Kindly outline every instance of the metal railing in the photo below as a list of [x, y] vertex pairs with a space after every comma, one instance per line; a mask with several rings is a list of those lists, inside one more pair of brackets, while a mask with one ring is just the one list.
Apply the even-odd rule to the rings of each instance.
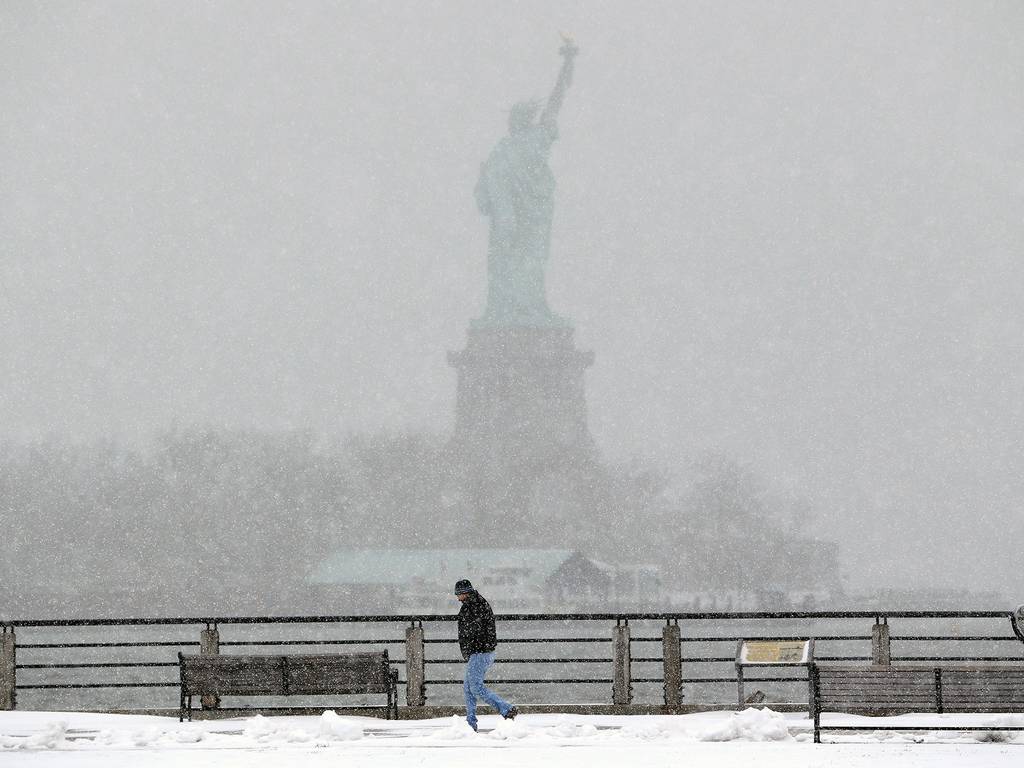
[[[497, 615], [500, 640], [499, 659], [488, 684], [503, 689], [522, 707], [577, 708], [614, 707], [619, 711], [688, 711], [737, 706], [736, 646], [739, 640], [775, 641], [814, 638], [818, 662], [908, 663], [931, 662], [1024, 663], [1024, 648], [1014, 614], [1007, 611], [759, 611], [702, 613], [582, 613]], [[175, 711], [179, 681], [176, 653], [296, 653], [388, 648], [401, 675], [405, 707], [455, 708], [461, 701], [462, 672], [453, 615], [267, 616], [25, 620], [4, 623], [0, 648], [0, 708]], [[765, 706], [806, 707], [807, 674], [779, 669], [745, 677], [746, 686], [763, 689]], [[250, 707], [296, 709], [294, 702], [266, 699]], [[304, 706], [322, 709], [328, 703], [312, 700]]]

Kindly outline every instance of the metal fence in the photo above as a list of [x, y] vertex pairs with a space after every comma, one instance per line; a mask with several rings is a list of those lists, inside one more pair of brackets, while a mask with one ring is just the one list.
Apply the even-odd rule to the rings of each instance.
[[[814, 638], [817, 662], [884, 664], [937, 662], [1024, 663], [1024, 638], [1013, 613], [1006, 611], [776, 612], [591, 614], [509, 614], [497, 616], [500, 641], [498, 661], [488, 683], [508, 694], [523, 710], [600, 711], [694, 711], [737, 706], [737, 642]], [[462, 667], [453, 615], [386, 615], [374, 616], [216, 617], [14, 621], [3, 625], [0, 649], [0, 709], [140, 711], [176, 712], [179, 683], [177, 653], [315, 653], [386, 649], [399, 672], [404, 716], [421, 716], [455, 709], [461, 701]], [[765, 669], [744, 673], [745, 690], [766, 706], [798, 709], [807, 708], [806, 669]], [[344, 700], [225, 699], [218, 707], [223, 714], [243, 709], [300, 711], [347, 705], [373, 705], [371, 700], [348, 697]]]

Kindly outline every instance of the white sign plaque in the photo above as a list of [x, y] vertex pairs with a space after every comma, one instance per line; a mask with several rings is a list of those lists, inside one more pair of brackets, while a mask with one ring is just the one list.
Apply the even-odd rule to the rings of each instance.
[[810, 640], [796, 640], [794, 641], [744, 641], [741, 646], [738, 663], [745, 665], [809, 664], [810, 659]]

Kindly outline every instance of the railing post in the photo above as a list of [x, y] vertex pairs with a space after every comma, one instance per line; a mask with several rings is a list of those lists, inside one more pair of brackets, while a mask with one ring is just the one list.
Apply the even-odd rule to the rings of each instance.
[[631, 658], [630, 649], [630, 629], [627, 621], [618, 620], [613, 630], [613, 705], [627, 705], [631, 702], [632, 694], [630, 663]]
[[672, 624], [670, 620], [663, 629], [663, 658], [664, 702], [667, 707], [679, 707], [682, 702], [682, 675], [680, 635], [680, 628], [678, 623]]
[[[200, 655], [219, 655], [219, 633], [216, 624], [207, 623], [206, 628], [200, 632]], [[220, 697], [215, 695], [205, 695], [201, 697], [202, 709], [219, 709], [220, 705]]]
[[426, 703], [424, 636], [424, 630], [421, 622], [418, 627], [414, 621], [412, 626], [405, 628], [406, 642], [405, 646], [407, 687], [406, 696], [406, 704], [410, 707], [423, 707]]
[[13, 625], [9, 626], [3, 625], [0, 637], [0, 711], [12, 710], [16, 709], [16, 638]]
[[891, 666], [890, 628], [887, 622], [887, 617], [876, 618], [876, 622], [872, 628], [872, 665]]

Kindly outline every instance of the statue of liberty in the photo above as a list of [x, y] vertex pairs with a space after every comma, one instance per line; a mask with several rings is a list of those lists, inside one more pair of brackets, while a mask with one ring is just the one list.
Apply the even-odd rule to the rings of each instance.
[[551, 146], [557, 137], [556, 117], [572, 77], [574, 59], [579, 50], [572, 40], [563, 36], [564, 43], [560, 50], [563, 61], [555, 86], [543, 110], [539, 101], [526, 101], [515, 104], [509, 115], [509, 132], [496, 146], [482, 165], [475, 191], [478, 207], [490, 220], [488, 259], [488, 294], [485, 315], [475, 324], [486, 326], [541, 326], [564, 325], [565, 321], [553, 314], [547, 304], [544, 281], [544, 268], [549, 257], [555, 181], [547, 161]]

